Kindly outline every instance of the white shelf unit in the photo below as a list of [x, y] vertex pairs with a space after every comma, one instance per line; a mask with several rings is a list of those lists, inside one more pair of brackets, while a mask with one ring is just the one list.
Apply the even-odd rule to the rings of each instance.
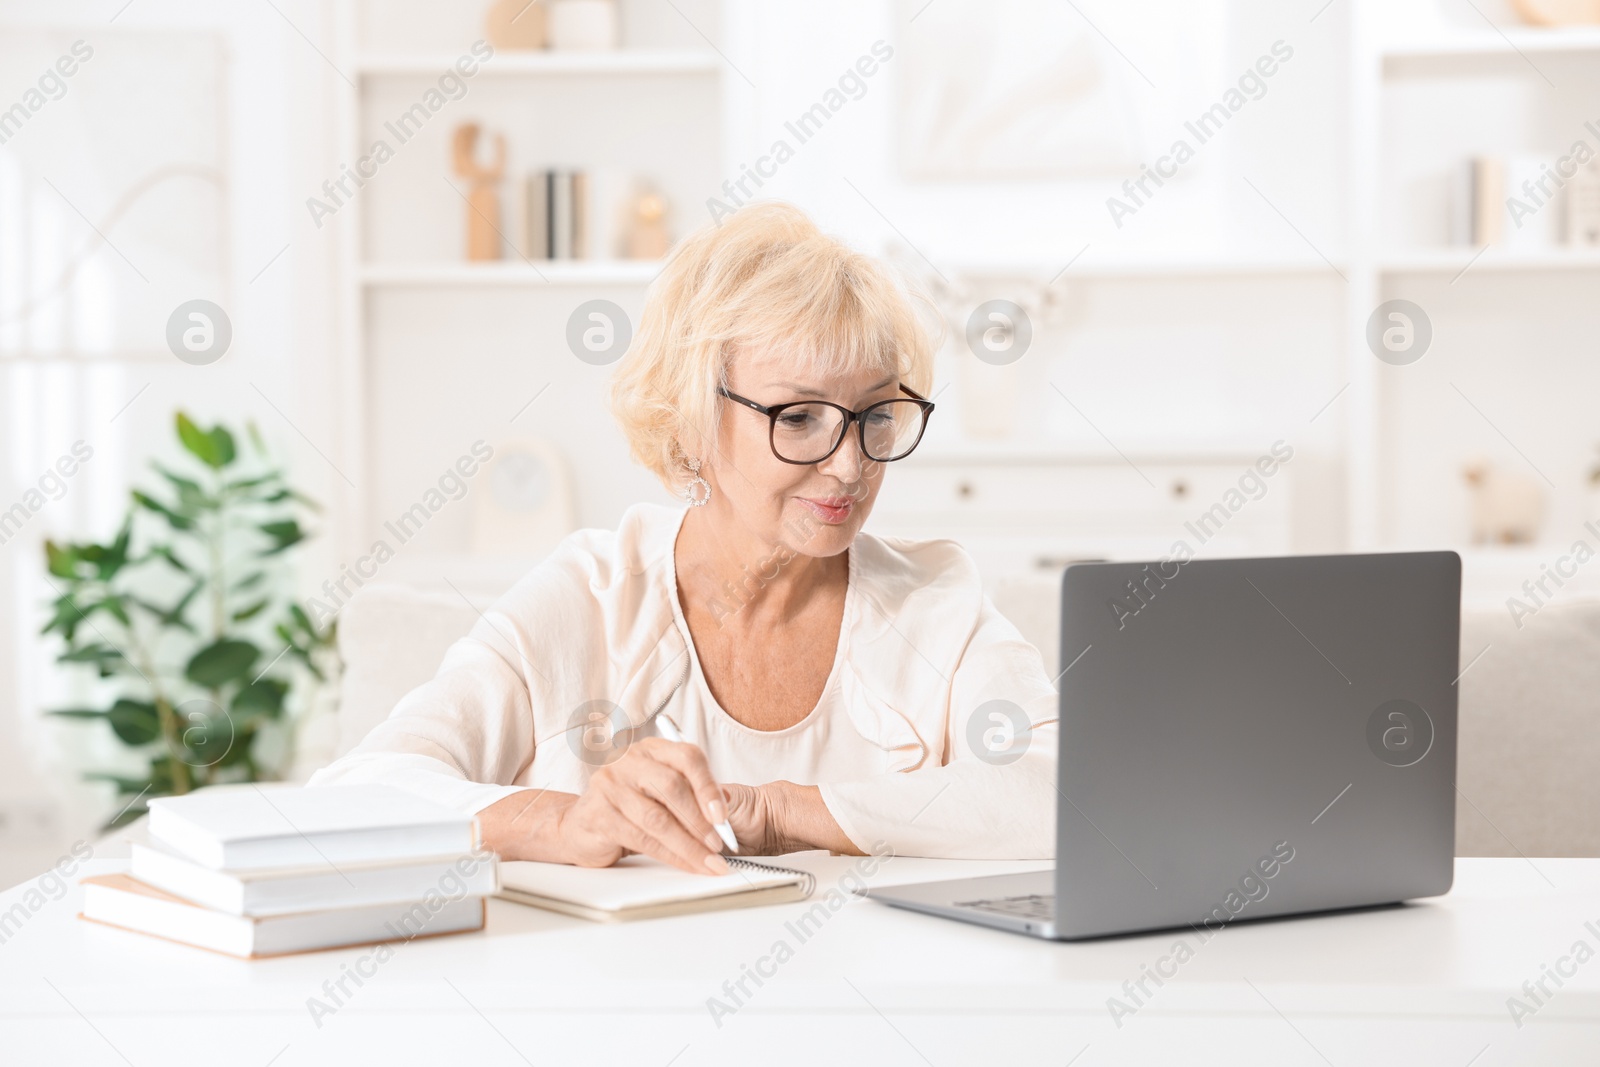
[[[1377, 0], [1353, 0], [1346, 9], [1345, 124], [1334, 132], [1344, 146], [1346, 241], [1326, 259], [1308, 249], [1247, 250], [1165, 249], [1110, 255], [1095, 247], [1071, 265], [1005, 262], [959, 262], [950, 268], [961, 274], [1128, 284], [1219, 281], [1253, 285], [1258, 279], [1293, 278], [1335, 285], [1341, 301], [1345, 388], [1330, 404], [1329, 417], [1343, 420], [1344, 544], [1354, 550], [1396, 544], [1387, 527], [1383, 426], [1387, 369], [1365, 347], [1366, 318], [1395, 288], [1417, 283], [1468, 286], [1483, 277], [1503, 281], [1551, 275], [1581, 282], [1600, 267], [1600, 251], [1561, 249], [1533, 252], [1460, 248], [1398, 242], [1379, 226], [1386, 88], [1395, 80], [1510, 72], [1537, 79], [1532, 63], [1600, 63], [1600, 29], [1442, 29], [1392, 38], [1385, 9]], [[355, 211], [343, 226], [346, 382], [352, 413], [365, 411], [373, 301], [393, 297], [469, 302], [497, 292], [512, 300], [550, 289], [610, 288], [641, 293], [660, 269], [658, 263], [507, 261], [494, 264], [364, 259], [361, 214]], [[729, 70], [713, 51], [687, 47], [634, 49], [600, 54], [500, 53], [481, 69], [499, 90], [538, 92], [541, 85], [604, 85], [617, 79], [713, 78], [720, 87]], [[341, 143], [356, 149], [363, 120], [363, 93], [384, 85], [431, 78], [453, 63], [453, 54], [434, 46], [417, 52], [363, 51], [351, 13], [345, 22], [345, 56], [361, 87], [347, 93]], [[923, 461], [953, 467], [977, 464], [1094, 465], [1105, 459], [1081, 448], [991, 446], [973, 441], [929, 442]], [[353, 479], [361, 485], [374, 440], [361, 414], [347, 421], [342, 447]], [[1207, 465], [1234, 451], [1189, 443], [1164, 452], [1165, 459]], [[362, 515], [345, 528], [365, 529]], [[356, 0], [341, 0], [350, 13]]]
[[[1381, 215], [1403, 196], [1395, 184], [1395, 144], [1417, 143], [1419, 135], [1406, 89], [1427, 85], [1432, 107], [1474, 112], [1477, 101], [1460, 93], [1494, 93], [1539, 115], [1512, 131], [1504, 112], [1482, 118], [1482, 128], [1464, 130], [1435, 109], [1440, 136], [1473, 146], [1440, 163], [1458, 165], [1472, 154], [1556, 154], [1585, 130], [1547, 120], [1562, 94], [1571, 95], [1575, 78], [1591, 89], [1600, 79], [1600, 27], [1544, 28], [1482, 25], [1482, 14], [1463, 7], [1457, 14], [1477, 26], [1439, 24], [1432, 29], [1394, 34], [1388, 26], [1396, 9], [1377, 0], [1357, 0], [1350, 9], [1347, 213], [1350, 223], [1347, 335], [1351, 387], [1348, 394], [1348, 540], [1351, 550], [1392, 548], [1416, 539], [1415, 532], [1398, 528], [1403, 477], [1392, 468], [1407, 461], [1408, 449], [1386, 446], [1386, 436], [1405, 423], [1399, 407], [1415, 394], [1408, 368], [1386, 367], [1375, 359], [1364, 338], [1368, 315], [1386, 299], [1424, 294], [1471, 307], [1455, 331], [1459, 339], [1487, 314], [1517, 306], [1534, 285], [1573, 294], [1557, 313], [1579, 314], [1583, 287], [1599, 284], [1600, 250], [1559, 246], [1537, 249], [1455, 247], [1386, 234]], [[1469, 397], [1458, 410], [1481, 432], [1485, 455], [1512, 437], [1484, 412], [1468, 412]], [[1438, 390], [1465, 393], [1442, 369], [1447, 359], [1468, 363], [1461, 349], [1489, 343], [1474, 339], [1457, 350], [1428, 353]], [[1536, 359], [1523, 348], [1511, 348], [1517, 360]], [[1502, 558], [1479, 551], [1472, 559]], [[1445, 470], [1434, 454], [1434, 474]], [[1591, 362], [1579, 355], [1572, 365]], [[1517, 144], [1517, 133], [1532, 143]]]
[[[570, 309], [592, 295], [634, 303], [663, 267], [661, 261], [523, 259], [517, 250], [521, 179], [530, 170], [614, 166], [656, 183], [687, 213], [689, 197], [721, 173], [723, 144], [716, 134], [634, 146], [630, 130], [659, 118], [669, 104], [697, 129], [721, 128], [724, 62], [697, 32], [715, 26], [716, 0], [692, 0], [664, 9], [621, 0], [623, 46], [611, 51], [578, 52], [495, 50], [415, 137], [400, 148], [336, 220], [341, 347], [338, 465], [354, 485], [336, 517], [342, 555], [365, 553], [396, 505], [404, 484], [480, 434], [490, 441], [525, 435], [570, 439], [568, 427], [593, 407], [605, 369], [582, 365], [560, 345]], [[332, 60], [355, 84], [339, 83], [338, 160], [349, 164], [367, 153], [384, 125], [427, 90], [483, 37], [486, 3], [473, 0], [336, 0], [337, 47]], [[450, 167], [448, 130], [463, 121], [478, 121], [488, 134], [505, 133], [509, 162], [500, 190], [507, 258], [489, 263], [464, 260], [464, 204]], [[455, 522], [454, 534], [409, 548], [393, 574], [433, 557], [463, 558], [470, 500], [433, 523]], [[435, 343], [427, 330], [460, 337], [441, 346], [441, 366], [450, 368], [433, 398], [416, 385], [417, 371], [433, 372], [416, 354]], [[504, 391], [509, 409], [497, 418], [461, 410], [486, 405]], [[544, 390], [543, 381], [559, 384], [528, 417], [506, 418]], [[636, 492], [633, 482], [619, 477], [616, 489], [580, 487], [600, 495]], [[449, 396], [457, 380], [469, 379], [473, 400]], [[534, 380], [525, 386], [502, 381], [531, 368]], [[573, 462], [594, 444], [573, 443]], [[513, 341], [500, 344], [486, 320]], [[582, 391], [561, 396], [563, 384]]]

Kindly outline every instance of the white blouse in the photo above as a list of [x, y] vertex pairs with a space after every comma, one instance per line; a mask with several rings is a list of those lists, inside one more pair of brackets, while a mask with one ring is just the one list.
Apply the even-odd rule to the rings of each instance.
[[684, 510], [640, 504], [627, 511], [617, 531], [579, 530], [500, 599], [448, 653], [434, 679], [410, 693], [353, 751], [312, 777], [312, 783], [384, 781], [472, 814], [524, 788], [581, 793], [593, 771], [635, 737], [654, 735], [653, 716], [663, 711], [687, 740], [701, 747], [718, 781], [756, 785], [779, 780], [818, 786], [825, 804], [846, 835], [864, 852], [883, 841], [901, 855], [983, 858], [1049, 858], [1054, 848], [1057, 702], [1040, 655], [984, 596], [976, 568], [958, 544], [859, 535], [848, 553], [848, 585], [836, 657], [818, 704], [803, 720], [781, 731], [752, 730], [725, 713], [708, 688], [679, 603], [673, 551]]

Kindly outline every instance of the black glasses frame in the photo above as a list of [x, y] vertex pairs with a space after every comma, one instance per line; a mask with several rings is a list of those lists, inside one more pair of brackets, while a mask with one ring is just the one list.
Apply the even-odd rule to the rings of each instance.
[[[888, 404], [904, 402], [900, 397], [876, 402], [858, 411], [853, 411], [839, 404], [821, 400], [798, 401], [769, 406], [763, 405], [718, 386], [719, 395], [767, 416], [769, 420], [769, 445], [775, 457], [783, 462], [795, 465], [814, 465], [824, 462], [836, 452], [848, 435], [851, 424], [855, 422], [862, 454], [875, 462], [891, 462], [905, 458], [916, 448], [925, 432], [929, 418], [936, 404], [902, 384], [898, 388], [917, 403], [922, 413], [922, 422], [916, 438], [905, 452], [893, 459], [881, 459], [868, 453], [865, 437], [865, 417], [875, 410]], [[843, 419], [838, 437], [827, 453], [817, 459], [802, 461], [788, 459], [778, 452], [775, 442], [776, 419], [786, 410], [800, 406], [817, 404], [830, 407], [841, 413]]]

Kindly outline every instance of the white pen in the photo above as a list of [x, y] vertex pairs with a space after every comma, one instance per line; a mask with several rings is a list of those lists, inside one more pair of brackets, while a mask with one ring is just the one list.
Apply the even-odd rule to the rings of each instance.
[[[675, 743], [684, 743], [684, 739], [672, 722], [663, 715], [658, 713], [655, 717], [655, 722], [658, 732], [663, 739]], [[732, 852], [737, 853], [739, 849], [737, 840], [730, 825], [727, 821], [713, 822], [714, 828]]]

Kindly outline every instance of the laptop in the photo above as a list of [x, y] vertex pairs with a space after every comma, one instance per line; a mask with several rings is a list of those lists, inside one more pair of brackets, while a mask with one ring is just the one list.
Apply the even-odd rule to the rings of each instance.
[[1179, 927], [1216, 929], [1231, 922], [1391, 903], [1446, 893], [1453, 879], [1461, 563], [1453, 551], [1143, 563], [1092, 563], [1069, 566], [1062, 579], [1060, 718], [1055, 870], [875, 888], [863, 894], [890, 905], [1049, 939], [1067, 940]]

